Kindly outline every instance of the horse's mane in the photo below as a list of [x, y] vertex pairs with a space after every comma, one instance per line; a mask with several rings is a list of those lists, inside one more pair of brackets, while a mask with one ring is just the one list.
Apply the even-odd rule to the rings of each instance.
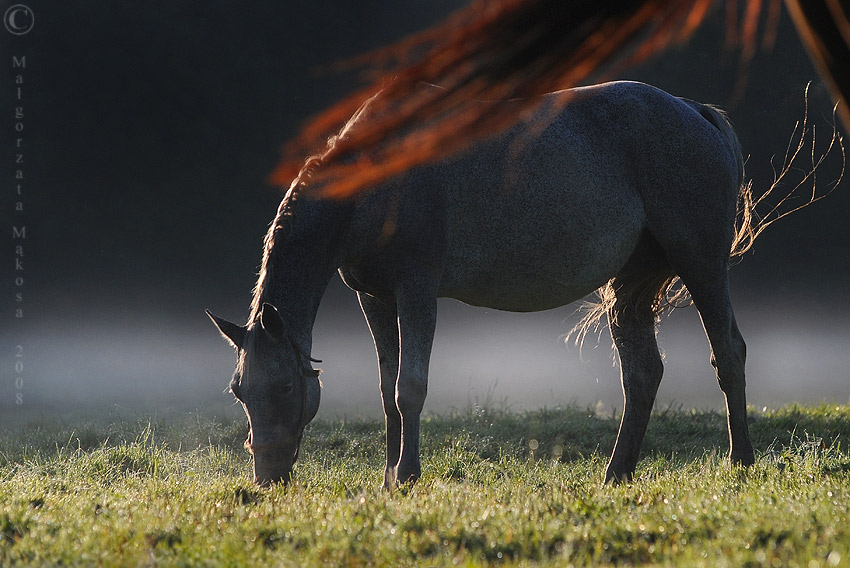
[[369, 98], [346, 122], [338, 133], [328, 139], [324, 150], [307, 158], [292, 181], [264, 238], [263, 255], [257, 282], [253, 290], [253, 295], [248, 322], [249, 326], [253, 324], [259, 316], [263, 303], [270, 300], [266, 294], [268, 282], [274, 279], [274, 266], [273, 255], [278, 239], [285, 239], [290, 235], [295, 217], [295, 208], [300, 195], [306, 188], [316, 172], [321, 169], [327, 158], [334, 150], [338, 143], [347, 137], [355, 124], [363, 119], [370, 104], [380, 93]]

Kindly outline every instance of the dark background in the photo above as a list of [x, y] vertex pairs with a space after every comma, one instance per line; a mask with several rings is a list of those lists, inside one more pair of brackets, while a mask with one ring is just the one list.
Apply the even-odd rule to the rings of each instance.
[[[115, 2], [28, 0], [37, 20], [31, 33], [16, 38], [0, 27], [0, 207], [4, 237], [0, 238], [0, 409], [5, 417], [89, 408], [168, 406], [232, 412], [231, 399], [222, 393], [231, 372], [232, 355], [203, 315], [206, 307], [234, 321], [244, 321], [259, 262], [262, 238], [281, 194], [263, 181], [277, 161], [279, 148], [307, 118], [357, 85], [356, 71], [333, 71], [335, 63], [430, 25], [463, 3], [456, 0], [291, 1]], [[827, 199], [773, 226], [733, 271], [733, 297], [750, 351], [750, 399], [756, 404], [849, 399], [847, 318], [850, 283], [850, 231], [846, 230], [850, 193], [845, 182]], [[560, 341], [575, 323], [574, 306], [536, 315], [511, 315], [444, 302], [441, 307], [428, 408], [438, 411], [495, 398], [519, 407], [568, 402], [619, 404], [618, 372], [612, 368], [607, 331], [580, 350]], [[762, 48], [745, 67], [737, 49], [728, 45], [721, 10], [690, 41], [618, 76], [646, 81], [678, 95], [725, 106], [736, 126], [757, 193], [772, 182], [771, 156], [781, 161], [796, 121], [803, 117], [805, 84], [810, 81], [809, 121], [817, 126], [821, 147], [831, 129], [831, 102], [784, 12], [773, 48]], [[334, 281], [320, 313], [313, 354], [326, 360], [324, 412], [349, 415], [379, 413], [374, 354], [353, 294]], [[721, 405], [695, 309], [677, 311], [662, 329], [661, 342], [668, 356], [668, 371], [658, 399], [700, 406]], [[14, 212], [14, 106], [25, 107], [24, 212]], [[24, 303], [17, 304], [11, 225], [26, 225]], [[26, 56], [22, 102], [15, 102], [11, 56]], [[840, 174], [840, 159], [834, 157], [818, 176], [824, 190]], [[23, 373], [14, 372], [16, 345], [23, 346]], [[25, 318], [15, 319], [14, 309], [23, 305]]]

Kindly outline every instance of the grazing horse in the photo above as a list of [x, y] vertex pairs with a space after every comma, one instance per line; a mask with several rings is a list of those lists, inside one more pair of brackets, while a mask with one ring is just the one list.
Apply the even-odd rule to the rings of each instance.
[[[310, 159], [290, 187], [266, 236], [262, 265], [247, 324], [243, 327], [209, 314], [223, 335], [237, 348], [238, 362], [229, 388], [244, 407], [250, 425], [246, 448], [253, 452], [255, 483], [289, 482], [305, 426], [317, 413], [320, 395], [319, 372], [311, 367], [312, 326], [324, 292], [335, 271], [357, 293], [377, 349], [386, 431], [385, 488], [420, 477], [420, 415], [426, 397], [429, 365], [439, 297], [453, 298], [472, 305], [519, 312], [540, 311], [569, 304], [599, 289], [620, 363], [625, 405], [616, 444], [605, 474], [606, 481], [628, 480], [633, 474], [662, 373], [662, 362], [656, 341], [656, 325], [670, 287], [680, 277], [698, 310], [711, 345], [711, 361], [727, 403], [731, 462], [749, 465], [755, 461], [747, 424], [744, 369], [745, 344], [735, 322], [727, 285], [730, 256], [748, 223], [735, 223], [740, 201], [748, 203], [739, 143], [726, 117], [712, 107], [678, 98], [640, 82], [614, 82], [550, 94], [526, 121], [445, 160], [417, 167], [348, 199], [330, 199], [311, 182], [311, 172], [321, 167], [322, 155]], [[370, 120], [369, 101], [350, 120], [327, 149]], [[510, 101], [471, 104], [511, 105]]]

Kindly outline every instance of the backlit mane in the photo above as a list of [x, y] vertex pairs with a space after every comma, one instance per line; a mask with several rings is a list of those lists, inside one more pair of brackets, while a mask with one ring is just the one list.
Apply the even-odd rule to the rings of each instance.
[[354, 124], [365, 116], [368, 105], [381, 93], [377, 93], [363, 103], [357, 111], [345, 124], [337, 135], [330, 137], [323, 151], [308, 158], [297, 175], [291, 183], [264, 238], [263, 256], [257, 282], [254, 288], [249, 318], [247, 323], [250, 328], [259, 316], [263, 303], [270, 300], [265, 293], [269, 281], [274, 279], [274, 268], [275, 264], [272, 260], [272, 256], [279, 234], [284, 233], [280, 238], [287, 238], [290, 232], [295, 215], [294, 210], [301, 190], [306, 187], [314, 172], [321, 167], [326, 158], [334, 149], [339, 141], [345, 138]]

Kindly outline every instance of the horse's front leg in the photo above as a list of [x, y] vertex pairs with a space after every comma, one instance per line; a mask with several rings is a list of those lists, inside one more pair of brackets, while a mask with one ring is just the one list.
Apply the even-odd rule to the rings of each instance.
[[437, 308], [436, 297], [436, 286], [432, 286], [420, 280], [412, 280], [400, 286], [397, 292], [397, 301], [400, 348], [399, 370], [395, 396], [396, 404], [401, 417], [401, 451], [396, 470], [396, 482], [401, 483], [412, 482], [419, 478], [421, 471], [419, 448], [420, 440], [420, 415], [426, 398], [429, 363], [435, 329]]
[[651, 306], [646, 304], [636, 304], [618, 299], [614, 306], [609, 312], [609, 327], [619, 356], [624, 397], [624, 411], [614, 449], [605, 474], [605, 481], [615, 483], [631, 480], [639, 457], [640, 448], [647, 428], [655, 398], [663, 373], [663, 366], [655, 336], [655, 319]]
[[383, 489], [391, 489], [396, 484], [396, 467], [399, 461], [401, 446], [401, 417], [396, 402], [396, 386], [399, 368], [399, 353], [398, 344], [399, 332], [396, 302], [381, 300], [364, 293], [358, 292], [360, 304], [374, 339], [378, 360], [382, 402], [385, 415], [386, 435], [386, 462]]

